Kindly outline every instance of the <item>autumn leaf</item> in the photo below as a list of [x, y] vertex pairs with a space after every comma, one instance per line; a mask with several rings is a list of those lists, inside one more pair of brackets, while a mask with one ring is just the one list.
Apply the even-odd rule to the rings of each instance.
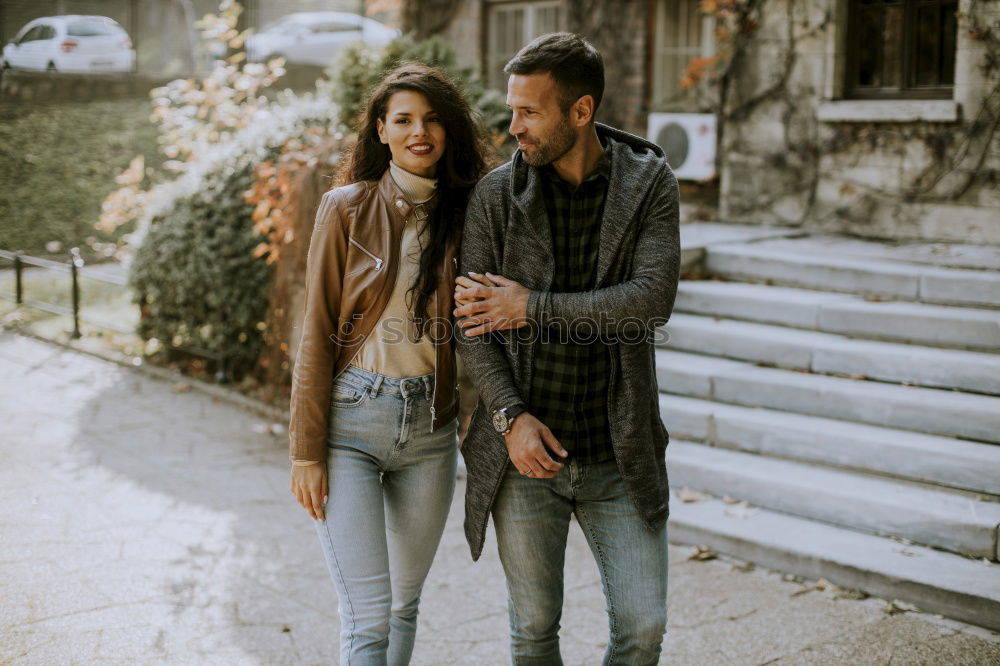
[[676, 492], [677, 497], [683, 502], [689, 503], [694, 502], [699, 502], [707, 500], [711, 498], [711, 496], [701, 492], [685, 487]]
[[706, 546], [698, 545], [695, 550], [687, 559], [690, 561], [707, 561], [717, 559], [718, 555], [717, 553], [711, 550]]

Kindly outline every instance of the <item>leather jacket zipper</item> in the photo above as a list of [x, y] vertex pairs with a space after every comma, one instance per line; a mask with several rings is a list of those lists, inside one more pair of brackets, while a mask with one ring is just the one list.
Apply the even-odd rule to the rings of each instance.
[[[360, 354], [364, 345], [370, 336], [375, 332], [375, 326], [364, 336], [348, 363], [343, 366], [340, 371], [336, 373], [331, 381], [336, 381], [347, 369]], [[352, 238], [349, 238], [349, 242], [357, 247], [376, 262], [375, 270], [380, 270], [383, 264], [383, 260], [374, 255]], [[390, 294], [394, 288], [397, 275], [390, 271], [388, 279], [389, 279], [388, 290]], [[380, 319], [382, 312], [379, 312]], [[385, 306], [383, 304], [383, 313]]]
[[375, 263], [375, 269], [376, 271], [381, 269], [383, 264], [383, 260], [377, 257], [372, 253], [364, 247], [353, 238], [349, 238], [349, 242], [355, 246], [363, 252], [372, 259]]

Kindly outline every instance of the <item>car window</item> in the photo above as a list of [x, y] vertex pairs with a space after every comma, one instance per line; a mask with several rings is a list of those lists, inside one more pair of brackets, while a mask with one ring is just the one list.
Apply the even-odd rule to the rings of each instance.
[[37, 29], [37, 26], [33, 27], [23, 34], [20, 38], [15, 40], [16, 44], [20, 45], [32, 40], [33, 39], [33, 35]]
[[41, 33], [40, 40], [47, 40], [56, 38], [57, 35], [56, 30], [53, 26], [47, 25], [43, 25]]
[[67, 30], [68, 35], [81, 37], [96, 36], [111, 36], [123, 34], [124, 30], [119, 26], [109, 22], [90, 19], [78, 21], [69, 24]]
[[47, 39], [51, 38], [47, 32], [52, 31], [52, 36], [54, 36], [54, 32], [49, 25], [36, 25], [24, 35], [19, 44]]
[[345, 23], [325, 23], [313, 25], [310, 29], [314, 33], [333, 33], [359, 31], [360, 30], [359, 26]]
[[34, 28], [23, 27], [20, 32], [13, 40], [14, 43], [17, 44], [24, 42], [30, 33]]

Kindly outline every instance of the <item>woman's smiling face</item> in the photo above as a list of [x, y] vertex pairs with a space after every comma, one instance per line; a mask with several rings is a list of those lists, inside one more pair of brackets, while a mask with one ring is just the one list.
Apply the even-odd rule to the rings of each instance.
[[412, 173], [427, 177], [434, 177], [437, 162], [443, 154], [445, 147], [445, 130], [439, 116], [431, 107], [425, 95], [417, 91], [403, 90], [395, 93], [389, 98], [385, 118], [377, 121], [378, 134], [382, 143], [388, 145], [394, 162], [399, 166]]

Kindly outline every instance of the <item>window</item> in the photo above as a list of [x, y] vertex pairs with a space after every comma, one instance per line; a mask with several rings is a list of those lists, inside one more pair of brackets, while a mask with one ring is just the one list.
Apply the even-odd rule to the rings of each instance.
[[55, 29], [51, 26], [43, 24], [39, 24], [31, 28], [17, 43], [19, 45], [30, 42], [37, 41], [46, 40], [55, 38], [56, 34]]
[[662, 111], [687, 111], [690, 102], [681, 83], [689, 64], [696, 58], [707, 58], [714, 55], [714, 18], [700, 11], [700, 0], [658, 0], [657, 7], [653, 56], [652, 89], [651, 109]]
[[557, 1], [508, 4], [496, 4], [490, 8], [488, 18], [488, 44], [487, 73], [490, 87], [497, 90], [506, 90], [507, 75], [503, 71], [504, 66], [522, 47], [536, 37], [547, 33], [560, 31], [562, 23], [562, 12], [561, 3]]
[[104, 21], [86, 20], [76, 22], [69, 24], [67, 31], [67, 35], [80, 37], [91, 36], [116, 36], [124, 33], [123, 29], [115, 23]]
[[41, 38], [42, 30], [42, 26], [34, 26], [23, 35], [17, 42], [18, 45], [37, 40]]
[[311, 32], [318, 34], [331, 33], [356, 32], [360, 32], [362, 28], [358, 25], [354, 25], [343, 23], [326, 23], [322, 24], [317, 24], [310, 27]]
[[957, 0], [850, 0], [848, 12], [846, 96], [859, 99], [950, 98], [954, 81], [957, 16]]

